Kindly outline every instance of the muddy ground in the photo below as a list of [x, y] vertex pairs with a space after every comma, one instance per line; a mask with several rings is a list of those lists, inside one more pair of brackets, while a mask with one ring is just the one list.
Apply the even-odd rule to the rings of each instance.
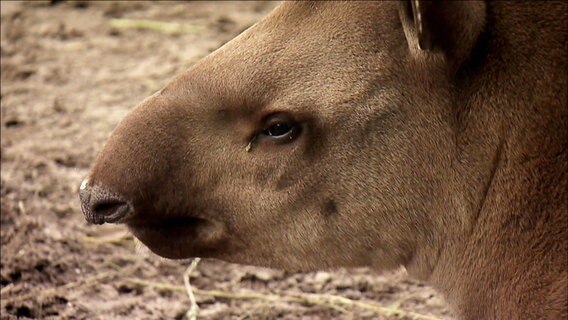
[[[1, 1], [1, 261], [0, 269], [1, 319], [25, 318], [44, 319], [184, 319], [190, 304], [183, 286], [183, 273], [189, 261], [167, 261], [150, 254], [139, 253], [132, 238], [119, 226], [92, 227], [87, 225], [80, 212], [77, 189], [92, 160], [115, 125], [137, 102], [161, 88], [166, 81], [244, 30], [278, 4], [274, 2], [143, 2], [60, 2], [53, 4], [46, 2], [25, 3]], [[292, 273], [205, 260], [192, 275], [191, 282], [198, 289], [197, 300], [201, 308], [199, 319], [405, 319], [452, 318], [441, 298], [430, 288], [410, 279], [401, 271], [382, 275], [367, 269]], [[180, 23], [189, 28], [174, 33], [152, 30], [113, 28], [111, 19], [143, 19]], [[330, 294], [371, 303], [371, 307], [335, 305], [323, 299]], [[249, 293], [260, 294], [250, 298]]]

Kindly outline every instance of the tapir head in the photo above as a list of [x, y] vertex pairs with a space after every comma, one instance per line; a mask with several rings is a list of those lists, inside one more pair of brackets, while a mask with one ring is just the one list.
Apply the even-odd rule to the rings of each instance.
[[451, 168], [455, 151], [455, 111], [451, 93], [451, 81], [467, 57], [483, 27], [484, 4], [475, 2], [455, 2], [442, 5], [420, 1], [399, 2], [303, 2], [283, 3], [266, 18], [202, 60], [138, 106], [119, 124], [96, 160], [80, 191], [85, 216], [92, 223], [122, 223], [153, 252], [168, 258], [210, 257], [241, 263], [297, 269], [371, 265], [386, 268], [409, 263], [440, 246], [442, 229], [466, 227], [469, 217], [449, 211], [455, 176]]

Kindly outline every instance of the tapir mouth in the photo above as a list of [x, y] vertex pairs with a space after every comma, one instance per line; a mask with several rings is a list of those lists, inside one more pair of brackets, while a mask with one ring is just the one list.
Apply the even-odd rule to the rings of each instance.
[[187, 232], [189, 228], [195, 228], [206, 221], [206, 220], [200, 218], [189, 216], [185, 216], [181, 217], [177, 217], [167, 218], [159, 220], [152, 220], [146, 221], [134, 220], [125, 222], [130, 229], [142, 230], [146, 230], [163, 231], [168, 233], [168, 235], [174, 236]]
[[184, 259], [197, 255], [187, 251], [200, 244], [208, 241], [203, 238], [209, 238], [210, 231], [206, 230], [215, 223], [201, 218], [188, 216], [181, 217], [163, 218], [158, 221], [153, 220], [147, 221], [130, 221], [125, 223], [132, 234], [153, 252], [163, 257], [173, 259]]

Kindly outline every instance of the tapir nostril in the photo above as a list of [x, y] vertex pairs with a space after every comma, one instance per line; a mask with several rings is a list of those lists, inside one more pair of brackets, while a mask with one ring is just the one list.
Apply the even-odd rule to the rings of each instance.
[[121, 197], [98, 186], [90, 187], [87, 182], [83, 182], [79, 190], [82, 210], [87, 221], [95, 224], [112, 223], [117, 223], [123, 221], [128, 215], [132, 213], [132, 208], [128, 202]]
[[112, 199], [108, 200], [102, 200], [104, 201], [94, 203], [92, 209], [94, 216], [102, 218], [103, 221], [108, 223], [117, 222], [123, 218], [129, 211], [129, 205], [125, 202]]

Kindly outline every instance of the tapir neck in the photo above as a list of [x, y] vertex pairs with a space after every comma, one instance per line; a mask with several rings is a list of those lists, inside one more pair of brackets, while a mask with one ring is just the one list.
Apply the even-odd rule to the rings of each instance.
[[[542, 35], [531, 40], [531, 32], [515, 33], [514, 26], [523, 16], [512, 16], [511, 12], [522, 12], [519, 8], [507, 12], [507, 4], [496, 3], [490, 9], [492, 15], [501, 15], [497, 20], [509, 26], [492, 25], [492, 34], [488, 34], [481, 45], [483, 57], [475, 57], [474, 67], [467, 71], [467, 79], [462, 82], [455, 99], [457, 108], [462, 108], [457, 119], [458, 164], [456, 170], [463, 181], [461, 191], [470, 215], [471, 229], [467, 236], [449, 237], [429, 281], [444, 293], [448, 301], [461, 311], [462, 319], [539, 319], [544, 318], [563, 319], [567, 317], [568, 275], [565, 269], [568, 256], [568, 159], [567, 151], [568, 131], [567, 85], [566, 20], [552, 21], [546, 17], [535, 18], [534, 33]], [[535, 21], [549, 21], [548, 25], [536, 25]], [[534, 10], [527, 6], [527, 10], [537, 15], [542, 14]], [[507, 60], [507, 64], [498, 63]]]
[[568, 191], [568, 157], [564, 154], [533, 160], [531, 167], [505, 163], [498, 168], [469, 238], [455, 239], [444, 251], [430, 279], [431, 283], [443, 292], [448, 301], [462, 312], [462, 319], [540, 319], [545, 318], [566, 319], [568, 295], [566, 291], [568, 284], [568, 275], [565, 269], [566, 265], [568, 241], [567, 233]]
[[[568, 276], [565, 270], [568, 257], [568, 167], [567, 144], [568, 138], [567, 75], [566, 50], [561, 48], [562, 41], [504, 48], [496, 50], [487, 49], [500, 38], [494, 38], [484, 39], [483, 57], [476, 57], [475, 65], [463, 75], [467, 77], [457, 87], [452, 108], [458, 111], [455, 128], [457, 151], [455, 155], [454, 177], [448, 189], [445, 207], [438, 214], [446, 215], [446, 226], [440, 227], [442, 248], [435, 260], [420, 277], [440, 290], [452, 306], [461, 311], [460, 319], [537, 319], [544, 318], [567, 319]], [[451, 224], [464, 214], [468, 216], [467, 225], [457, 227]], [[413, 265], [412, 275], [416, 276], [417, 267]], [[503, 60], [511, 62], [507, 64], [494, 63]], [[558, 37], [565, 37], [566, 29]], [[532, 44], [528, 39], [519, 39]]]

